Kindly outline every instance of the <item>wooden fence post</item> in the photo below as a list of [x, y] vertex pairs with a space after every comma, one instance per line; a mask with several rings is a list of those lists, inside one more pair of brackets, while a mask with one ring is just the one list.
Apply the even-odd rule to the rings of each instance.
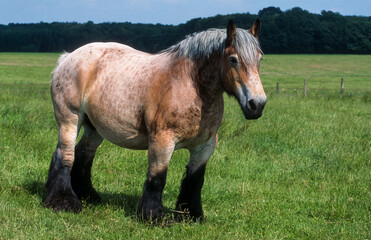
[[340, 97], [342, 97], [344, 93], [344, 78], [341, 78], [341, 86], [340, 93]]
[[305, 77], [304, 79], [304, 97], [306, 97], [307, 93], [307, 81]]
[[277, 94], [279, 94], [279, 82], [277, 82], [276, 91]]

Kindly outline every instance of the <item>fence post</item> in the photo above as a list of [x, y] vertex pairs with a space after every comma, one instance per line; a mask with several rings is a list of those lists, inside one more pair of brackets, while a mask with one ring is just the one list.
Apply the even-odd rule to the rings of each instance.
[[344, 93], [344, 79], [342, 76], [341, 81], [341, 86], [340, 93], [340, 97], [342, 97]]
[[277, 94], [279, 94], [279, 82], [277, 82], [276, 91]]
[[304, 79], [304, 97], [306, 97], [307, 93], [307, 81], [305, 77]]

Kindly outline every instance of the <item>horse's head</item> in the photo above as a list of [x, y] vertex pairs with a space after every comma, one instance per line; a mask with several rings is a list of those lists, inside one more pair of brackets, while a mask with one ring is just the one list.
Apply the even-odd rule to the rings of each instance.
[[223, 87], [228, 94], [233, 95], [237, 98], [242, 109], [246, 119], [256, 119], [261, 116], [266, 102], [266, 96], [259, 75], [259, 67], [262, 54], [258, 41], [258, 36], [260, 29], [260, 21], [256, 20], [252, 27], [248, 31], [241, 29], [236, 30], [236, 26], [231, 19], [227, 26], [227, 36], [225, 44], [223, 71], [224, 72]]

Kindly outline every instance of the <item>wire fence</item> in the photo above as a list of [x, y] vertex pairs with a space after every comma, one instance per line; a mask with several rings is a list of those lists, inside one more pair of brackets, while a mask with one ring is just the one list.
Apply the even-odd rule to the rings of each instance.
[[[370, 83], [370, 87], [362, 88], [356, 88], [353, 86], [347, 88], [344, 83], [346, 80], [342, 79], [339, 83], [338, 87], [311, 87], [311, 80], [303, 79], [302, 87], [298, 85], [301, 85], [296, 83], [294, 87], [292, 83], [281, 82], [277, 82], [276, 86], [272, 85], [264, 86], [264, 89], [267, 95], [286, 96], [309, 97], [329, 97], [352, 98], [360, 98], [364, 99], [369, 102], [371, 102], [371, 80]], [[19, 83], [14, 84], [8, 83], [0, 83], [0, 90], [5, 91], [9, 91], [15, 94], [39, 93], [40, 94], [45, 93], [49, 95], [50, 93], [50, 83], [29, 83], [31, 84]]]
[[334, 87], [328, 88], [324, 88], [308, 87], [308, 82], [306, 78], [304, 79], [302, 87], [293, 87], [289, 85], [288, 86], [283, 83], [277, 82], [275, 87], [264, 87], [266, 93], [271, 95], [272, 94], [276, 95], [289, 96], [301, 96], [305, 97], [310, 96], [340, 97], [341, 98], [345, 97], [366, 98], [371, 100], [371, 82], [370, 84], [370, 88], [353, 88], [355, 87], [346, 88], [344, 85], [344, 78], [341, 78], [338, 89]]

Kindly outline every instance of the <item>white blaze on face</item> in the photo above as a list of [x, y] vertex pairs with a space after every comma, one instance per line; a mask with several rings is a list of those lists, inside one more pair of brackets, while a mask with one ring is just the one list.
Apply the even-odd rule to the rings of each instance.
[[[240, 73], [236, 80], [236, 86], [235, 95], [238, 100], [246, 118], [247, 119], [255, 119], [259, 118], [262, 114], [266, 101], [266, 96], [259, 75], [258, 66], [247, 66], [247, 73], [242, 79]], [[238, 72], [241, 69], [237, 69]]]
[[262, 83], [260, 77], [259, 72], [256, 70], [258, 69], [253, 69], [249, 71], [249, 78], [246, 84], [246, 86], [251, 94], [250, 98], [254, 98], [264, 100], [265, 102], [266, 98], [266, 95], [264, 91]]

